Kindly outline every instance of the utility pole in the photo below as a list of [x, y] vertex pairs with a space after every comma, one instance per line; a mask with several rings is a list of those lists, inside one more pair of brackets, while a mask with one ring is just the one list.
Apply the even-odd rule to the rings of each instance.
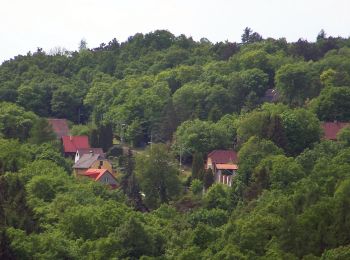
[[179, 161], [180, 173], [182, 169], [182, 146], [180, 143], [180, 156]]
[[151, 138], [150, 142], [147, 143], [150, 144], [151, 150], [152, 148], [153, 140], [152, 131], [151, 134]]

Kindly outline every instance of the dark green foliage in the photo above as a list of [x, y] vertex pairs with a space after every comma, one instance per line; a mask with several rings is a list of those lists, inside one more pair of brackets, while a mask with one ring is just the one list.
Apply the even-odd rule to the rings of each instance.
[[107, 155], [108, 156], [118, 157], [123, 155], [123, 150], [122, 146], [118, 145], [114, 145], [108, 150]]
[[112, 147], [113, 143], [113, 131], [111, 123], [106, 125], [104, 125], [100, 126], [99, 131], [99, 147], [103, 148], [103, 152], [107, 152], [110, 147]]
[[[302, 39], [290, 44], [284, 39], [265, 39], [247, 27], [242, 36], [242, 43], [220, 42], [214, 44], [203, 37], [199, 42], [183, 35], [176, 36], [164, 29], [145, 34], [137, 33], [121, 44], [115, 39], [90, 50], [84, 41], [78, 53], [58, 49], [47, 55], [40, 47], [36, 52], [18, 56], [0, 66], [0, 166], [0, 259], [256, 259], [347, 259], [349, 254], [350, 231], [349, 190], [350, 155], [347, 128], [339, 134], [339, 142], [321, 141], [320, 120], [349, 120], [348, 89], [350, 82], [350, 39], [329, 37], [322, 30], [314, 43]], [[60, 117], [69, 119], [75, 124], [87, 124], [72, 127], [72, 134], [89, 134], [92, 147], [103, 147], [111, 156], [119, 156], [121, 172], [116, 173], [121, 188], [113, 190], [88, 178], [74, 178], [70, 175], [72, 162], [65, 160], [59, 153], [59, 146], [50, 139], [46, 123], [35, 115], [43, 117]], [[215, 184], [212, 170], [203, 172], [203, 157], [213, 149], [226, 149], [234, 147], [239, 149], [238, 170], [231, 187]], [[137, 157], [135, 166], [132, 154], [121, 156], [121, 149], [112, 148], [114, 134], [124, 147], [130, 145], [142, 147], [152, 141], [152, 146]], [[180, 173], [173, 152], [186, 164], [193, 154], [193, 177], [204, 180], [195, 179], [184, 188], [185, 173]], [[266, 90], [277, 87], [278, 100], [287, 104], [262, 104]], [[161, 141], [168, 145], [156, 145]]]
[[89, 139], [90, 143], [91, 146], [97, 148], [102, 148], [104, 152], [107, 152], [113, 145], [113, 129], [111, 124], [104, 125], [104, 124], [96, 128], [92, 128], [90, 131]]
[[118, 234], [118, 241], [120, 249], [120, 257], [134, 259], [138, 259], [142, 256], [157, 256], [162, 254], [164, 249], [162, 243], [161, 238], [154, 237], [144, 228], [142, 224], [138, 222], [135, 218], [132, 218], [124, 224], [120, 229], [120, 231]]
[[1, 229], [0, 232], [0, 259], [12, 260], [16, 259], [15, 256], [10, 247], [10, 240], [7, 235], [5, 230]]
[[127, 154], [124, 159], [124, 163], [122, 165], [124, 168], [124, 174], [122, 177], [120, 185], [121, 185], [121, 188], [128, 197], [131, 205], [136, 209], [142, 211], [146, 211], [148, 210], [143, 203], [139, 185], [135, 175], [134, 168], [135, 170], [135, 161], [131, 150], [129, 149]]
[[241, 39], [242, 43], [246, 44], [251, 43], [262, 41], [262, 36], [260, 35], [256, 32], [252, 33], [254, 32], [248, 27], [247, 26], [244, 30], [244, 32], [241, 37]]
[[192, 162], [192, 179], [196, 179], [203, 180], [204, 176], [204, 164], [203, 155], [200, 153], [196, 153], [193, 155]]
[[154, 144], [147, 149], [147, 154], [136, 156], [136, 175], [141, 187], [141, 191], [145, 193], [145, 204], [152, 209], [159, 207], [160, 204], [167, 203], [174, 198], [180, 193], [180, 183], [178, 175], [179, 173], [175, 160], [169, 152], [167, 146], [163, 144]]
[[40, 145], [40, 144], [53, 141], [56, 140], [56, 135], [53, 131], [52, 127], [51, 126], [45, 118], [40, 118], [35, 121], [33, 127], [31, 128], [29, 142], [31, 143]]
[[203, 183], [205, 189], [208, 189], [214, 182], [214, 175], [212, 169], [208, 168], [210, 169], [208, 169], [204, 172]]

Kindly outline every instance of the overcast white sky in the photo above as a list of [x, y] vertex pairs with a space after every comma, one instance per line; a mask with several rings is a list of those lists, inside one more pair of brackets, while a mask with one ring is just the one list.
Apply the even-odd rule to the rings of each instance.
[[19, 54], [25, 54], [29, 51], [35, 51], [37, 47], [41, 47], [46, 51], [58, 46], [71, 50], [76, 50], [82, 38], [86, 39], [89, 47], [96, 47], [103, 42], [107, 43], [114, 37], [121, 42], [138, 32], [146, 33], [158, 29], [167, 29], [176, 35], [184, 33], [188, 36], [192, 36], [196, 40], [205, 37], [214, 42], [227, 40], [232, 41], [239, 41], [244, 28], [248, 26], [263, 36], [277, 38], [286, 37], [288, 41], [295, 41], [300, 38], [314, 41], [318, 33], [323, 28], [328, 35], [350, 37], [350, 0], [243, 0], [239, 1], [231, 0], [143, 0], [0, 0], [0, 63]]

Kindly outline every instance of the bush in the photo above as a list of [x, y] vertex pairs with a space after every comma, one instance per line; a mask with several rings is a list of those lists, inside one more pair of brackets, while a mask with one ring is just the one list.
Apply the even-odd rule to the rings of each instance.
[[191, 184], [191, 188], [190, 188], [193, 194], [197, 195], [201, 193], [203, 189], [203, 185], [202, 181], [198, 180], [199, 179], [194, 179]]

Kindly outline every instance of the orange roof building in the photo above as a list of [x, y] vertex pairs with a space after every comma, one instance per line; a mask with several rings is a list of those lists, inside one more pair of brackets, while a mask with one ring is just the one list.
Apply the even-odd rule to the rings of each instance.
[[91, 178], [96, 181], [104, 184], [109, 185], [113, 188], [117, 188], [118, 184], [116, 179], [112, 173], [111, 173], [106, 169], [88, 169], [82, 176], [88, 177]]

